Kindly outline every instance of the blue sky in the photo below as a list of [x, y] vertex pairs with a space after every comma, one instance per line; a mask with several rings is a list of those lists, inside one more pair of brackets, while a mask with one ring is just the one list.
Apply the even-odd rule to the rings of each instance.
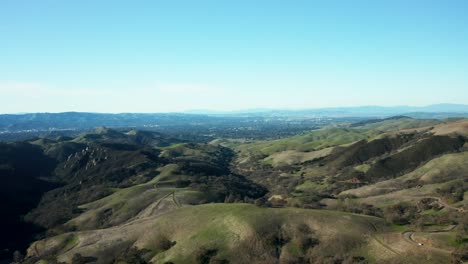
[[194, 109], [230, 110], [252, 108], [305, 108], [365, 105], [424, 105], [436, 103], [468, 103], [468, 1], [399, 1], [358, 1], [278, 1], [272, 0], [198, 1], [92, 1], [2, 0], [0, 6], [0, 113], [80, 111], [105, 112], [161, 112]]

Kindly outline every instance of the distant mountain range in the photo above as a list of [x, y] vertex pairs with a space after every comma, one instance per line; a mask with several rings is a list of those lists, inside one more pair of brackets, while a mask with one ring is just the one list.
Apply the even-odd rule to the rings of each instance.
[[228, 111], [194, 110], [187, 111], [184, 113], [211, 115], [262, 115], [285, 116], [319, 116], [342, 117], [386, 117], [403, 114], [414, 117], [423, 117], [442, 118], [458, 116], [467, 116], [468, 112], [468, 105], [462, 104], [432, 104], [434, 105], [422, 106], [367, 106], [345, 107], [314, 108], [306, 109], [269, 109], [265, 108]]
[[[339, 119], [360, 119], [355, 121], [367, 119], [379, 119], [402, 115], [413, 118], [440, 119], [455, 117], [468, 117], [468, 105], [454, 104], [438, 104], [423, 107], [401, 106], [392, 107], [374, 106], [346, 107], [324, 108], [295, 110], [275, 109], [257, 109], [227, 112], [202, 110], [179, 113], [122, 113], [118, 114], [70, 112], [60, 113], [43, 113], [9, 114], [0, 115], [0, 133], [21, 132], [75, 130], [85, 130], [100, 126], [119, 128], [166, 128], [183, 127], [183, 129], [203, 126], [209, 128], [230, 127], [234, 128], [245, 127], [254, 127], [260, 124], [270, 124], [274, 123], [280, 126], [289, 125], [293, 123], [299, 123], [304, 127], [315, 127], [319, 121], [323, 123], [324, 117]], [[312, 124], [305, 124], [304, 122], [312, 122]]]

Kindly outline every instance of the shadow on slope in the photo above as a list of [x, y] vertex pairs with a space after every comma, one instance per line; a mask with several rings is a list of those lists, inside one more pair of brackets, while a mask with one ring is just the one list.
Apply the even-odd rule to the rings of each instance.
[[58, 186], [58, 184], [48, 181], [51, 177], [56, 164], [55, 160], [43, 154], [42, 148], [23, 142], [18, 143], [0, 143], [0, 208], [2, 215], [0, 219], [0, 230], [2, 237], [0, 240], [0, 259], [12, 257], [12, 251], [17, 249], [23, 250], [35, 239], [34, 234], [41, 233], [42, 229], [34, 225], [27, 223], [22, 220], [23, 216], [36, 206], [42, 194], [49, 190]]

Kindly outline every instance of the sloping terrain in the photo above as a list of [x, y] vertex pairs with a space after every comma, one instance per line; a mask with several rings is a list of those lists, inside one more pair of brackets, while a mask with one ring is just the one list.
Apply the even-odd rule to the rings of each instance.
[[381, 219], [338, 212], [300, 209], [280, 209], [262, 208], [246, 204], [211, 204], [183, 208], [159, 217], [142, 218], [123, 225], [96, 231], [74, 232], [35, 243], [29, 250], [30, 256], [38, 255], [43, 257], [49, 255], [56, 256], [59, 261], [70, 262], [75, 254], [97, 257], [97, 263], [112, 263], [117, 258], [129, 258], [121, 253], [135, 246], [139, 248], [140, 257], [158, 263], [274, 263], [279, 259], [283, 262], [332, 260], [352, 256], [357, 259], [366, 256], [367, 238], [375, 233], [374, 226], [383, 228], [384, 224]]
[[37, 205], [43, 193], [57, 187], [56, 183], [47, 180], [56, 165], [56, 161], [45, 155], [39, 147], [30, 144], [18, 142], [19, 143], [0, 143], [0, 178], [1, 182], [0, 187], [0, 209], [2, 213], [0, 220], [0, 231], [2, 234], [2, 239], [0, 239], [0, 259], [8, 256], [12, 254], [11, 249], [22, 249], [35, 238], [31, 235], [42, 230], [40, 228], [20, 220], [26, 214]]
[[[310, 133], [323, 135], [314, 143], [296, 144], [296, 138], [286, 139], [279, 141], [287, 145], [276, 152], [264, 151], [276, 147], [277, 141], [255, 143], [237, 147], [239, 154], [235, 165], [239, 172], [268, 188], [266, 203], [275, 207], [292, 206], [307, 208], [323, 208], [384, 217], [390, 223], [401, 225], [407, 230], [417, 229], [424, 230], [434, 225], [449, 225], [453, 224], [457, 227], [449, 237], [452, 251], [457, 247], [462, 247], [467, 234], [465, 227], [468, 217], [465, 212], [468, 208], [465, 198], [468, 187], [468, 159], [467, 136], [468, 128], [466, 119], [438, 121], [434, 120], [414, 120], [404, 117], [378, 121], [362, 122], [340, 130], [350, 134], [359, 132], [362, 136], [350, 142], [327, 141], [327, 130], [330, 135], [336, 136], [336, 127]], [[400, 253], [405, 247], [398, 246], [404, 237], [395, 232], [391, 241]], [[312, 146], [316, 144], [316, 148], [303, 149], [303, 145]], [[442, 242], [434, 240], [430, 243], [440, 244]], [[434, 248], [431, 252], [444, 252]], [[313, 158], [307, 159], [307, 154]], [[455, 242], [455, 233], [458, 238]], [[292, 144], [287, 143], [290, 139]]]
[[[265, 189], [253, 183], [242, 176], [230, 173], [229, 164], [232, 157], [232, 151], [223, 147], [204, 144], [184, 143], [156, 133], [135, 131], [123, 132], [104, 128], [100, 128], [75, 138], [39, 139], [26, 142], [3, 144], [1, 150], [1, 174], [5, 189], [2, 193], [4, 211], [10, 213], [4, 218], [6, 230], [10, 227], [25, 225], [21, 218], [38, 227], [47, 229], [47, 235], [61, 234], [66, 231], [107, 227], [122, 223], [139, 215], [153, 215], [161, 198], [171, 193], [176, 193], [181, 205], [253, 199], [263, 196]], [[23, 236], [11, 230], [11, 238], [2, 240], [2, 249], [20, 249], [32, 239], [32, 235], [41, 229], [33, 228]], [[74, 222], [69, 220], [79, 216], [85, 220], [82, 225], [78, 220]], [[12, 250], [1, 250], [10, 255]]]
[[[443, 123], [439, 121], [437, 125], [418, 130], [418, 125], [425, 125], [436, 122], [431, 120], [426, 121], [415, 120], [412, 124], [408, 118], [386, 120], [349, 128], [332, 128], [311, 132], [311, 134], [277, 141], [254, 143], [235, 147], [239, 154], [236, 163], [236, 168], [256, 181], [267, 186], [271, 192], [277, 192], [291, 196], [294, 192], [294, 185], [299, 186], [306, 182], [315, 185], [315, 192], [322, 190], [329, 195], [337, 194], [342, 191], [389, 179], [396, 178], [415, 170], [434, 159], [447, 154], [462, 152], [466, 151], [466, 126], [466, 120]], [[336, 136], [360, 134], [343, 141], [336, 141]], [[398, 126], [406, 128], [397, 132], [392, 129], [388, 132], [382, 131], [383, 128]], [[298, 139], [304, 140], [303, 144], [297, 144]], [[309, 146], [305, 152], [303, 146]], [[373, 128], [365, 128], [371, 124]], [[334, 140], [327, 140], [330, 136]], [[403, 124], [398, 125], [397, 120]]]
[[[24, 263], [178, 263], [419, 263], [423, 257], [426, 263], [446, 263], [465, 259], [468, 238], [467, 195], [468, 187], [467, 124], [465, 119], [449, 120], [421, 120], [399, 117], [382, 120], [339, 125], [288, 138], [268, 141], [236, 140], [222, 139], [206, 144], [181, 141], [158, 133], [133, 130], [125, 131], [100, 128], [73, 138], [38, 139], [3, 145], [1, 168], [12, 186], [21, 186], [23, 176], [32, 184], [46, 183], [47, 187], [34, 196], [33, 202], [15, 215], [46, 230], [29, 248]], [[31, 158], [30, 170], [21, 172], [23, 154]], [[10, 199], [8, 203], [12, 209], [16, 204]]]
[[[88, 228], [95, 228], [112, 225], [126, 220], [160, 198], [166, 191], [171, 192], [184, 190], [188, 193], [201, 193], [190, 203], [223, 202], [229, 194], [236, 199], [243, 199], [245, 196], [255, 198], [263, 195], [264, 191], [241, 176], [231, 174], [228, 166], [232, 155], [229, 149], [210, 145], [181, 143], [170, 145], [158, 135], [131, 131], [126, 134], [114, 130], [100, 129], [95, 132], [64, 142], [47, 145], [45, 152], [49, 154], [59, 154], [60, 163], [55, 170], [56, 177], [66, 184], [62, 187], [49, 192], [43, 197], [39, 206], [25, 218], [49, 229], [61, 225], [82, 212], [82, 205], [105, 198], [110, 204], [102, 207], [96, 213], [94, 224], [88, 223]], [[153, 189], [158, 189], [157, 195], [151, 195]], [[61, 153], [68, 150], [66, 159], [60, 159], [66, 157]], [[133, 197], [138, 198], [133, 205]], [[129, 213], [124, 212], [128, 207]], [[57, 215], [50, 214], [57, 211]]]

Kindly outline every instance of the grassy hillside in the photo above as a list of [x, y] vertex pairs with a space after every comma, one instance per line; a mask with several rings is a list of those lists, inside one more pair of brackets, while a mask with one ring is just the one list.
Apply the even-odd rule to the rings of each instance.
[[[205, 144], [183, 143], [167, 144], [169, 140], [156, 133], [130, 131], [126, 133], [108, 129], [100, 128], [90, 133], [61, 142], [47, 142], [43, 146], [45, 153], [54, 157], [60, 162], [55, 170], [55, 177], [62, 182], [64, 186], [47, 193], [43, 198], [39, 206], [27, 215], [27, 219], [49, 229], [60, 227], [85, 229], [111, 226], [128, 220], [169, 193], [175, 192], [184, 203], [195, 204], [210, 202], [222, 202], [229, 196], [232, 200], [248, 198], [254, 199], [262, 196], [265, 191], [259, 186], [239, 175], [232, 174], [228, 166], [232, 156], [232, 151], [224, 147]], [[77, 222], [67, 223], [70, 219], [80, 215], [83, 225]], [[93, 208], [83, 214], [83, 210]]]
[[[467, 141], [468, 124], [466, 119], [437, 121], [433, 120], [416, 120], [405, 118], [399, 118], [354, 125], [349, 130], [360, 133], [361, 138], [345, 144], [333, 145], [337, 141], [311, 137], [309, 141], [302, 142], [303, 146], [317, 144], [334, 147], [313, 150], [308, 152], [298, 150], [297, 139], [303, 136], [277, 141], [287, 144], [275, 153], [264, 151], [265, 146], [275, 146], [276, 142], [266, 142], [252, 143], [236, 147], [239, 153], [236, 165], [237, 169], [259, 184], [265, 185], [269, 189], [267, 204], [278, 207], [289, 206], [308, 208], [323, 208], [384, 217], [387, 222], [400, 225], [407, 230], [425, 230], [434, 225], [454, 225], [458, 228], [454, 231], [459, 239], [457, 247], [463, 248], [466, 242], [463, 238], [468, 234], [466, 226], [468, 204], [466, 199], [468, 190], [468, 155]], [[382, 239], [386, 239], [398, 249], [403, 250], [400, 234], [397, 233], [382, 235]], [[424, 234], [435, 239], [430, 243], [443, 244], [437, 236], [431, 236], [425, 231]], [[337, 130], [329, 130], [331, 135]], [[450, 243], [455, 243], [453, 238]], [[324, 133], [325, 129], [319, 132]]]
[[358, 127], [362, 129], [369, 130], [373, 130], [387, 132], [397, 131], [401, 130], [418, 128], [435, 126], [436, 125], [442, 123], [442, 121], [434, 119], [416, 119], [404, 117], [397, 118], [382, 120], [384, 121], [379, 122], [367, 123], [369, 124], [364, 123], [361, 125], [355, 126], [353, 127]]
[[275, 166], [298, 164], [329, 155], [331, 148], [324, 152], [315, 152], [326, 148], [349, 144], [361, 140], [369, 140], [386, 134], [390, 134], [402, 130], [407, 130], [419, 128], [429, 128], [443, 122], [439, 120], [422, 120], [402, 117], [394, 119], [375, 120], [353, 124], [348, 127], [344, 126], [338, 127], [329, 127], [310, 132], [306, 134], [277, 140], [256, 142], [245, 144], [232, 145], [239, 153], [239, 163], [248, 163], [254, 160], [260, 161], [265, 164], [269, 164]]
[[247, 152], [251, 155], [259, 154], [264, 155], [270, 155], [281, 151], [294, 150], [305, 152], [327, 147], [344, 144], [356, 141], [362, 139], [369, 137], [361, 130], [344, 128], [325, 128], [319, 130], [313, 131], [304, 135], [297, 136], [289, 138], [264, 142], [260, 142], [239, 146], [238, 149], [241, 152]]
[[[125, 132], [101, 128], [74, 138], [38, 139], [27, 142], [0, 144], [0, 174], [5, 189], [1, 192], [2, 202], [2, 211], [8, 212], [8, 217], [1, 218], [5, 227], [22, 226], [26, 232], [16, 230], [4, 231], [7, 238], [1, 242], [1, 254], [12, 254], [11, 249], [22, 249], [24, 243], [32, 240], [37, 229], [31, 228], [25, 221], [47, 229], [46, 236], [60, 234], [69, 230], [82, 230], [108, 227], [123, 223], [134, 218], [162, 213], [178, 207], [183, 204], [199, 204], [211, 202], [237, 201], [252, 200], [264, 195], [265, 189], [242, 176], [230, 172], [229, 165], [233, 155], [231, 150], [220, 146], [179, 142], [158, 133], [134, 131]], [[171, 198], [177, 202], [166, 203]], [[167, 206], [167, 210], [161, 208]]]
[[[43, 195], [36, 208], [26, 213], [25, 219], [47, 228], [43, 238], [30, 246], [24, 263], [55, 263], [62, 261], [68, 263], [422, 263], [444, 263], [463, 259], [468, 249], [468, 170], [468, 124], [466, 119], [448, 120], [418, 120], [405, 117], [397, 117], [383, 120], [368, 120], [353, 124], [342, 124], [283, 139], [266, 141], [219, 139], [206, 144], [176, 140], [158, 133], [135, 131], [118, 131], [102, 127], [74, 138], [38, 139], [23, 143], [38, 173], [37, 177], [29, 169], [26, 174], [36, 180], [54, 181], [61, 184]], [[20, 186], [11, 175], [22, 162], [12, 159], [14, 152], [0, 152], [0, 171], [8, 171], [7, 178]]]
[[[146, 218], [108, 229], [84, 232], [77, 232], [66, 234], [35, 243], [30, 249], [30, 255], [48, 256], [56, 256], [59, 261], [70, 261], [75, 254], [97, 257], [99, 263], [107, 263], [116, 258], [129, 247], [135, 246], [139, 248], [143, 258], [150, 259], [155, 263], [212, 263], [214, 261], [225, 263], [275, 263], [279, 259], [283, 262], [332, 259], [362, 257], [371, 260], [372, 256], [367, 254], [368, 237], [385, 228], [383, 221], [377, 218], [329, 211], [297, 209], [290, 208], [286, 209], [261, 208], [246, 204], [209, 204], [182, 208], [157, 218]], [[169, 241], [167, 247], [161, 248], [162, 240]]]
[[420, 187], [429, 184], [435, 184], [460, 179], [468, 178], [468, 174], [466, 174], [466, 163], [468, 160], [468, 152], [462, 152], [460, 153], [456, 153], [443, 155], [432, 160], [420, 167], [400, 177], [394, 179], [383, 181], [373, 184], [345, 191], [341, 194], [345, 195], [349, 194], [361, 198], [390, 193], [409, 185], [414, 185]]
[[[352, 128], [331, 128], [314, 131], [309, 134], [275, 141], [251, 143], [237, 146], [238, 155], [236, 165], [240, 172], [247, 174], [257, 181], [269, 186], [272, 191], [288, 192], [292, 190], [282, 190], [277, 186], [282, 182], [289, 186], [309, 180], [321, 185], [332, 186], [336, 189], [351, 189], [367, 183], [376, 182], [391, 178], [398, 177], [415, 169], [440, 155], [461, 151], [466, 140], [463, 136], [464, 121], [445, 122], [434, 120], [417, 120], [406, 118], [399, 118], [378, 122], [364, 123]], [[424, 126], [424, 129], [418, 130], [418, 126]], [[452, 131], [450, 133], [444, 133], [440, 131]], [[411, 127], [417, 130], [407, 130]], [[435, 125], [430, 127], [426, 125]]]

